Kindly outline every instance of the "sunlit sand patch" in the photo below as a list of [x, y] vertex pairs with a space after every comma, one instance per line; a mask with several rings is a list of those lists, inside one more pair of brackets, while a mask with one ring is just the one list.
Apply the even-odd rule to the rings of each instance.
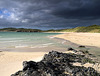
[[81, 63], [77, 62], [72, 64], [75, 66], [82, 66], [87, 67], [91, 67], [100, 72], [100, 64], [98, 63], [93, 64], [89, 63], [84, 64], [82, 65]]

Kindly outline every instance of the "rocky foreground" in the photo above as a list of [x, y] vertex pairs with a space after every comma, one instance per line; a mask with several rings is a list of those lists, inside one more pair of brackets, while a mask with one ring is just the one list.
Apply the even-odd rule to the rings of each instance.
[[[71, 48], [68, 50], [72, 50], [76, 53], [63, 53], [55, 51], [49, 52], [47, 55], [46, 53], [44, 57], [40, 62], [28, 61], [30, 62], [24, 61], [23, 64], [23, 70], [21, 70], [17, 72], [16, 73], [11, 75], [12, 76], [100, 76], [100, 72], [99, 74], [96, 70], [91, 67], [85, 68], [87, 67], [81, 66], [83, 67], [79, 66], [74, 66], [73, 63], [78, 62], [82, 64], [89, 63], [94, 63], [92, 64], [96, 63], [90, 58], [86, 58], [88, 57], [85, 55], [89, 55], [88, 56], [92, 54], [90, 54], [86, 51], [83, 52], [81, 49], [78, 53], [76, 50], [75, 50]], [[77, 54], [80, 52], [82, 54]]]

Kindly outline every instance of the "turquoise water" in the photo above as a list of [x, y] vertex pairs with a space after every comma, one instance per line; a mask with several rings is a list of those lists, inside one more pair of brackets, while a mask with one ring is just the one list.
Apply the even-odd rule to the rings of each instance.
[[[67, 49], [67, 48], [71, 47], [75, 49], [79, 49], [78, 47], [79, 45], [72, 43], [69, 41], [61, 39], [54, 38], [51, 36], [61, 34], [59, 33], [37, 33], [21, 32], [0, 32], [0, 51], [14, 51], [23, 52], [25, 51], [30, 52], [39, 51], [37, 52], [44, 51], [53, 51], [51, 50], [58, 51], [66, 51]], [[90, 50], [89, 51], [97, 56], [99, 56], [100, 59], [100, 48], [92, 47], [88, 47], [86, 48]]]
[[36, 33], [22, 32], [0, 32], [0, 50], [3, 51], [25, 51], [23, 50], [28, 51], [35, 51], [33, 50], [37, 51], [38, 48], [40, 51], [46, 48], [47, 50], [47, 48], [50, 49], [48, 48], [52, 49], [59, 48], [63, 48], [64, 50], [65, 46], [66, 45], [61, 44], [61, 42], [59, 41], [53, 40], [51, 36], [53, 35], [57, 35], [60, 33]]

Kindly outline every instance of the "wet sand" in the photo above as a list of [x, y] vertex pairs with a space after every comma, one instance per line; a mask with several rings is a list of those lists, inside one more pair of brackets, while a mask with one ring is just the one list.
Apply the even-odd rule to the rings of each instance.
[[64, 39], [66, 40], [68, 44], [71, 44], [69, 45], [73, 48], [74, 47], [78, 48], [77, 47], [81, 45], [86, 46], [87, 49], [88, 47], [88, 51], [92, 54], [95, 55], [98, 59], [100, 62], [100, 33], [73, 33], [69, 32], [71, 33], [67, 32], [66, 33], [54, 36], [52, 37]]
[[65, 39], [77, 44], [81, 45], [92, 46], [100, 47], [100, 33], [66, 33], [62, 34], [54, 36], [55, 37]]

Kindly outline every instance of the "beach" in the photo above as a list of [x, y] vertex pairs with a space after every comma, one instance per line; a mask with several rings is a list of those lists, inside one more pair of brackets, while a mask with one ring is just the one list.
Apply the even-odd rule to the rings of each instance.
[[32, 61], [30, 60], [35, 61], [40, 61], [44, 55], [45, 54], [47, 53], [45, 52], [0, 52], [0, 75], [3, 76], [9, 76], [14, 73], [17, 72], [17, 71], [22, 69], [23, 68], [22, 65], [23, 61]]
[[[42, 52], [13, 52], [1, 51], [0, 54], [0, 75], [3, 76], [9, 76], [14, 73], [23, 68], [22, 65], [23, 61], [32, 61], [30, 60], [35, 61], [40, 61], [44, 55], [45, 54], [49, 52], [50, 51]], [[53, 37], [61, 38], [72, 42], [76, 44], [88, 46], [93, 46], [100, 47], [100, 39], [99, 41], [100, 37], [100, 34], [98, 33], [63, 33], [65, 34], [56, 35]], [[92, 68], [92, 65], [88, 64], [85, 66], [88, 67], [90, 65]], [[79, 63], [75, 64], [76, 65]], [[65, 51], [67, 51], [66, 49]]]
[[100, 33], [64, 33], [64, 34], [53, 36], [59, 38], [60, 38], [71, 41], [72, 42], [76, 44], [82, 45], [86, 46], [84, 45], [89, 46], [93, 46], [100, 47]]

